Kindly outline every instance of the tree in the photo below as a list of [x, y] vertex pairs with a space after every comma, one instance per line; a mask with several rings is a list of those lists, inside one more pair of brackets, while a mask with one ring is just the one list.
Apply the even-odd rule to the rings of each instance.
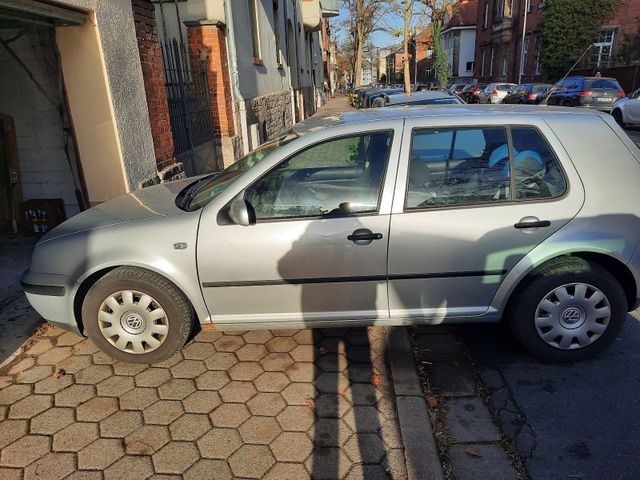
[[389, 32], [393, 35], [402, 37], [403, 51], [403, 73], [405, 92], [411, 94], [411, 82], [409, 52], [409, 45], [411, 37], [413, 37], [414, 49], [414, 62], [417, 62], [417, 53], [416, 34], [421, 25], [426, 23], [428, 11], [426, 6], [424, 0], [391, 0], [389, 3], [389, 13], [401, 19], [402, 21], [402, 29], [388, 27]]
[[[406, 93], [411, 93], [411, 79], [409, 65], [409, 48], [410, 38], [413, 37], [414, 51], [414, 62], [417, 62], [418, 46], [418, 31], [431, 23], [432, 27], [432, 36], [434, 48], [434, 61], [439, 82], [447, 84], [449, 68], [440, 37], [441, 27], [447, 17], [454, 15], [459, 7], [459, 0], [389, 0], [390, 12], [402, 19], [402, 29], [390, 29], [390, 34], [403, 37], [404, 62], [403, 75]], [[441, 66], [435, 65], [438, 60]]]
[[433, 25], [433, 67], [435, 70], [436, 80], [439, 86], [446, 86], [449, 78], [449, 65], [443, 46], [441, 35], [441, 25], [439, 20], [436, 20]]
[[386, 84], [387, 82], [387, 78], [386, 73], [382, 73], [379, 78], [379, 82], [382, 84]]
[[542, 39], [541, 62], [547, 78], [551, 80], [555, 80], [564, 76], [573, 65], [593, 42], [603, 23], [612, 16], [621, 0], [547, 0], [542, 11]]
[[348, 15], [344, 21], [342, 26], [346, 30], [351, 46], [349, 50], [352, 55], [354, 82], [355, 86], [360, 86], [365, 45], [371, 33], [378, 29], [378, 24], [382, 16], [382, 8], [385, 3], [383, 0], [344, 0], [343, 5], [347, 9]]

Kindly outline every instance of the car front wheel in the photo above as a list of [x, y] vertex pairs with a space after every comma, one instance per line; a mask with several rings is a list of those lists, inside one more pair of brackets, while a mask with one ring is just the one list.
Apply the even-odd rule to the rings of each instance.
[[98, 347], [112, 357], [123, 362], [152, 364], [167, 359], [185, 344], [193, 328], [193, 311], [184, 294], [172, 283], [162, 276], [150, 271], [134, 267], [120, 267], [111, 271], [97, 281], [89, 290], [83, 303], [82, 316], [87, 334]]
[[546, 264], [530, 275], [519, 288], [511, 302], [507, 316], [511, 329], [518, 340], [529, 352], [541, 358], [554, 361], [572, 361], [591, 357], [609, 345], [618, 335], [626, 318], [627, 304], [621, 285], [611, 273], [599, 265], [577, 257], [562, 257]]

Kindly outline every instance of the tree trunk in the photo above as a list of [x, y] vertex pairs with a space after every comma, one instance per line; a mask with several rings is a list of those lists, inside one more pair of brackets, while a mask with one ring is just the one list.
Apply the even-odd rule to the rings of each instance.
[[404, 49], [404, 72], [403, 74], [404, 78], [405, 92], [410, 95], [411, 92], [410, 62], [409, 55], [409, 51], [408, 47], [409, 43], [409, 33], [410, 13], [409, 1], [406, 0], [404, 10], [404, 33], [403, 37]]
[[358, 20], [363, 18], [364, 12], [364, 0], [356, 0], [356, 35], [355, 42], [356, 52], [354, 75], [354, 85], [357, 87], [361, 85], [364, 47], [365, 37], [363, 22]]

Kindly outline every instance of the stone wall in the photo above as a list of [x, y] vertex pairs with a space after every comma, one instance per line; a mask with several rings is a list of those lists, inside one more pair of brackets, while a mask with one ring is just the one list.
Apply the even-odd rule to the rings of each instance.
[[247, 125], [257, 123], [261, 141], [264, 142], [274, 138], [293, 126], [292, 110], [291, 103], [291, 91], [284, 91], [271, 94], [260, 96], [246, 101], [247, 117]]

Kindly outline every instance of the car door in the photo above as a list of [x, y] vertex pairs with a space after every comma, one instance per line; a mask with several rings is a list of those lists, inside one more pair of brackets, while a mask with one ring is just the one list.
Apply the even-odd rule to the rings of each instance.
[[[388, 302], [386, 286], [388, 235], [393, 185], [396, 174], [402, 128], [402, 121], [388, 121], [383, 124], [361, 124], [304, 136], [295, 143], [296, 151], [286, 150], [285, 157], [273, 160], [271, 165], [261, 167], [263, 171], [249, 177], [222, 201], [227, 203], [207, 207], [201, 221], [198, 244], [198, 269], [204, 297], [214, 323], [263, 326], [313, 326], [330, 324], [336, 320], [373, 322], [388, 319]], [[256, 219], [247, 227], [223, 220], [231, 195], [246, 199]]]
[[420, 319], [435, 323], [445, 318], [480, 316], [488, 311], [492, 299], [507, 272], [533, 248], [560, 228], [579, 211], [583, 200], [583, 190], [576, 172], [553, 133], [543, 120], [532, 117], [531, 122], [523, 122], [522, 117], [505, 115], [498, 118], [429, 118], [429, 124], [420, 119], [407, 119], [393, 209], [389, 249], [389, 303], [391, 319]]

